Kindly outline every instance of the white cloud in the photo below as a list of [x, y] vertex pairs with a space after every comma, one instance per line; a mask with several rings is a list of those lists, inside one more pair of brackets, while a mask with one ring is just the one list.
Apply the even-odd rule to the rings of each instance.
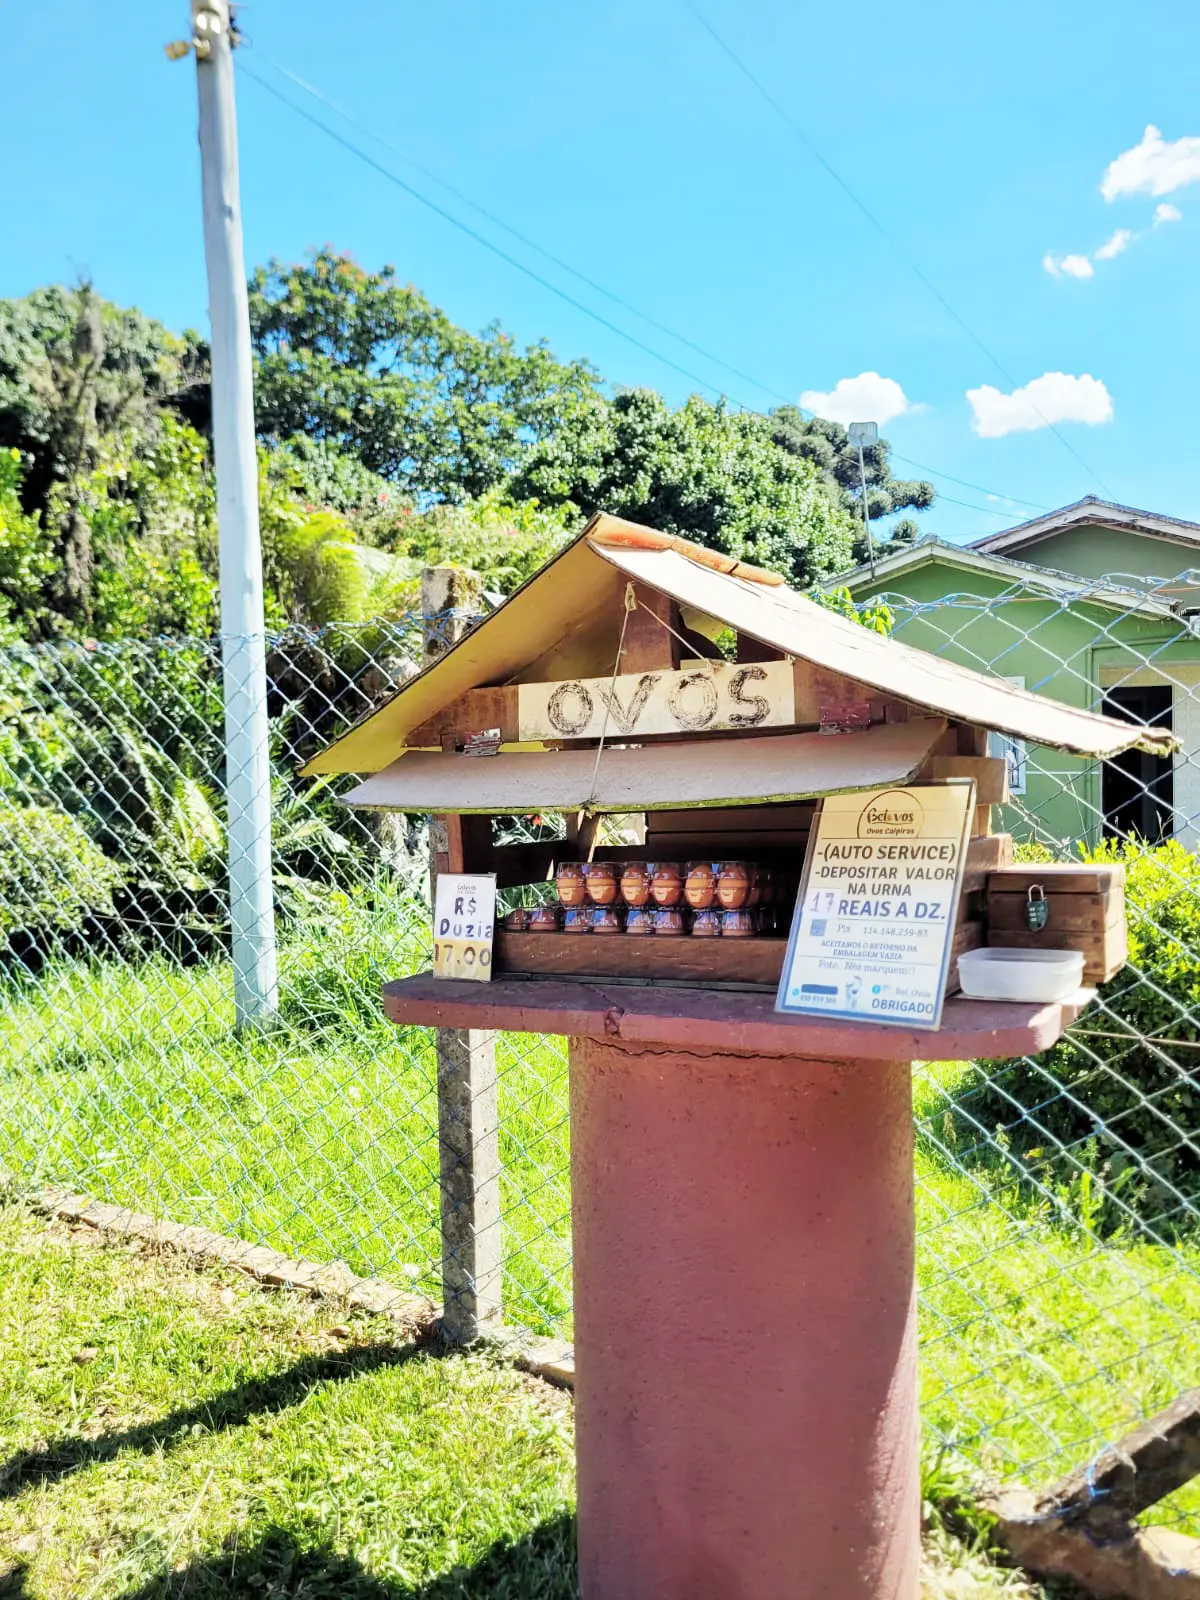
[[1086, 279], [1094, 276], [1094, 269], [1087, 257], [1079, 254], [1070, 254], [1060, 258], [1055, 256], [1051, 251], [1043, 257], [1043, 268], [1054, 277], [1060, 277], [1064, 274], [1077, 279]]
[[1086, 256], [1075, 254], [1070, 254], [1062, 258], [1060, 266], [1062, 272], [1077, 279], [1086, 279], [1094, 276], [1094, 268]]
[[1159, 204], [1155, 209], [1153, 221], [1155, 226], [1167, 223], [1176, 222], [1182, 220], [1182, 212], [1172, 204], [1164, 202]]
[[1058, 372], [1048, 372], [1006, 395], [989, 384], [966, 392], [972, 408], [974, 432], [981, 437], [998, 438], [1013, 432], [1031, 431], [1062, 422], [1077, 422], [1095, 425], [1111, 421], [1113, 414], [1112, 401], [1104, 383], [1088, 374], [1076, 376]]
[[1095, 251], [1095, 260], [1110, 260], [1122, 253], [1135, 238], [1134, 232], [1127, 228], [1118, 228], [1105, 243]]
[[1200, 137], [1184, 137], [1171, 142], [1164, 141], [1160, 129], [1148, 124], [1139, 144], [1122, 153], [1110, 163], [1102, 178], [1101, 191], [1106, 201], [1142, 193], [1157, 196], [1169, 194], [1182, 187], [1200, 180]]
[[855, 421], [874, 421], [881, 425], [915, 408], [905, 395], [899, 383], [869, 370], [857, 376], [839, 379], [831, 392], [805, 391], [800, 396], [800, 405], [826, 419], [846, 425]]

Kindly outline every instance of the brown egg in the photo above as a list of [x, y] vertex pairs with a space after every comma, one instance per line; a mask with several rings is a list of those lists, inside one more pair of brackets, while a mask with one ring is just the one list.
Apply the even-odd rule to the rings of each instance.
[[586, 897], [586, 885], [584, 864], [576, 862], [560, 862], [556, 865], [555, 882], [560, 902], [565, 907], [576, 907], [584, 904]]
[[750, 870], [745, 863], [730, 861], [720, 862], [717, 884], [717, 898], [721, 907], [727, 910], [741, 908], [747, 904], [750, 884]]
[[683, 897], [684, 876], [679, 863], [659, 862], [650, 864], [652, 898], [658, 907], [671, 907], [679, 905]]
[[712, 937], [719, 936], [722, 931], [722, 913], [714, 907], [709, 906], [696, 911], [692, 918], [691, 933], [693, 937]]
[[608, 862], [592, 862], [584, 866], [587, 895], [593, 904], [599, 906], [609, 906], [615, 902], [618, 894], [618, 877], [615, 865]]
[[709, 861], [688, 863], [685, 884], [685, 897], [688, 905], [694, 909], [706, 908], [712, 905], [716, 892], [717, 872], [715, 864]]
[[644, 907], [649, 902], [651, 893], [651, 882], [649, 866], [646, 862], [634, 861], [623, 863], [620, 868], [620, 883], [621, 897], [626, 905], [632, 907]]

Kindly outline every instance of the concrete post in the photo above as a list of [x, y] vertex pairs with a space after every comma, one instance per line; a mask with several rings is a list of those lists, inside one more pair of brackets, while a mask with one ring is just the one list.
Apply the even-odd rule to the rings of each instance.
[[907, 1063], [762, 1057], [573, 1037], [571, 1068], [579, 1557], [582, 1600], [918, 1600], [920, 1549], [910, 1068]]
[[277, 1010], [277, 959], [274, 920], [271, 829], [271, 781], [265, 662], [265, 632], [250, 331], [240, 209], [230, 10], [228, 0], [190, 0], [197, 69], [204, 232], [211, 328], [212, 430], [216, 476], [219, 576], [224, 699], [229, 890], [235, 1019], [238, 1029], [267, 1020]]
[[[444, 1336], [456, 1343], [467, 1343], [501, 1317], [501, 1263], [500, 1172], [495, 1034], [475, 1029], [437, 1029], [438, 1095]], [[465, 634], [473, 618], [483, 612], [482, 581], [476, 573], [453, 567], [431, 567], [422, 571], [423, 666], [436, 660]], [[438, 871], [463, 871], [461, 818], [436, 816], [430, 821], [430, 897], [432, 905]]]

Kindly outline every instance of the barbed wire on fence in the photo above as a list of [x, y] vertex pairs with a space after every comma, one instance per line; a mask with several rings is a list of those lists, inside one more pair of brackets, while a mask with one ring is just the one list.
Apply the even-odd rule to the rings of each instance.
[[[296, 780], [295, 768], [417, 671], [430, 620], [417, 617], [283, 630], [267, 640], [281, 1005], [268, 1027], [236, 1035], [228, 977], [219, 639], [45, 644], [0, 648], [0, 1117], [7, 1166], [24, 1186], [61, 1185], [142, 1211], [436, 1297], [440, 1291], [437, 1082], [431, 1035], [389, 1025], [379, 1007], [379, 981], [421, 969], [429, 956], [427, 840], [424, 818], [354, 813], [337, 803], [351, 779]], [[1097, 710], [1165, 703], [1185, 746], [1169, 769], [1093, 764], [1006, 743], [1016, 791], [999, 819], [1029, 857], [1119, 856], [1128, 871], [1131, 961], [1059, 1045], [1039, 1059], [918, 1065], [915, 1083], [924, 1416], [933, 1433], [993, 1476], [1037, 1478], [1066, 1467], [1159, 1408], [1194, 1379], [1188, 1333], [1200, 1314], [1200, 906], [1200, 645], [1183, 610], [1200, 577], [1039, 582], [924, 602], [888, 594], [897, 638]], [[569, 1125], [563, 1040], [501, 1035], [498, 1045], [505, 1318], [543, 1332], [570, 1333]], [[507, 837], [552, 837], [560, 819], [510, 820]], [[1196, 1521], [1200, 1497], [1182, 1494], [1173, 1514]]]

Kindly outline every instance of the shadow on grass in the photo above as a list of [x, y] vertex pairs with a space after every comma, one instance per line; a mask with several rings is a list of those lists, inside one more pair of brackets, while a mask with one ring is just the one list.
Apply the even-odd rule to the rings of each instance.
[[[197, 1425], [210, 1433], [241, 1426], [255, 1416], [280, 1412], [299, 1404], [318, 1384], [346, 1382], [382, 1368], [398, 1365], [430, 1351], [429, 1344], [414, 1343], [405, 1345], [381, 1344], [352, 1348], [327, 1357], [307, 1356], [281, 1372], [255, 1377], [224, 1392], [175, 1411], [158, 1420], [94, 1438], [67, 1435], [48, 1443], [44, 1449], [18, 1452], [0, 1467], [0, 1500], [14, 1497], [30, 1486], [56, 1483], [91, 1464], [109, 1461], [125, 1449], [150, 1453], [189, 1438]], [[0, 1598], [8, 1593], [0, 1576]]]
[[219, 1551], [194, 1558], [183, 1570], [165, 1572], [123, 1595], [120, 1600], [165, 1600], [186, 1595], [189, 1600], [216, 1600], [220, 1597], [284, 1600], [577, 1600], [574, 1518], [563, 1512], [515, 1542], [497, 1542], [471, 1567], [460, 1567], [416, 1587], [372, 1575], [356, 1559], [323, 1546], [302, 1547], [288, 1529], [272, 1526], [255, 1544], [243, 1545], [233, 1535]]

